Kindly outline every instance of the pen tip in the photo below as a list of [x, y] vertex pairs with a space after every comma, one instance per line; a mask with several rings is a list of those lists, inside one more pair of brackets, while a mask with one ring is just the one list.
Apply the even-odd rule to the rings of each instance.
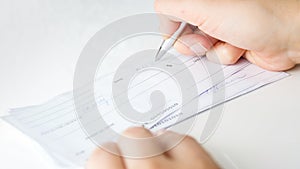
[[165, 40], [163, 40], [155, 56], [154, 62], [155, 61], [156, 62], [160, 60], [161, 58], [161, 51], [163, 46], [165, 42]]

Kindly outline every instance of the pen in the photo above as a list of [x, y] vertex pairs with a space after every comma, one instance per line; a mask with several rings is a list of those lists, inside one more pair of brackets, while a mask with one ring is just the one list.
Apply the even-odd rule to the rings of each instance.
[[163, 41], [159, 48], [158, 52], [157, 52], [155, 57], [155, 61], [159, 61], [167, 52], [167, 51], [171, 49], [171, 48], [175, 43], [179, 36], [181, 35], [187, 24], [186, 22], [182, 22], [177, 30], [171, 37], [166, 44], [166, 41], [168, 40], [163, 40]]

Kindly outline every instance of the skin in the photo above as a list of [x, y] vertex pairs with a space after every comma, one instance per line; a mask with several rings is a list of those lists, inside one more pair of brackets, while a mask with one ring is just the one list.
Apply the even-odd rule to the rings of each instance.
[[[209, 60], [223, 64], [234, 64], [242, 57], [259, 66], [266, 69], [276, 71], [286, 70], [292, 68], [300, 62], [300, 0], [155, 0], [155, 8], [157, 12], [163, 14], [160, 18], [161, 20], [161, 29], [167, 38], [177, 30], [181, 21], [185, 21], [195, 27], [188, 26], [181, 36], [179, 41], [175, 42], [175, 48], [180, 52], [186, 55], [196, 55], [198, 56], [206, 54]], [[100, 148], [95, 150], [88, 161], [86, 167], [88, 169], [98, 169], [102, 168], [117, 169], [141, 169], [139, 168], [151, 169], [218, 169], [219, 167], [198, 143], [193, 138], [186, 136], [184, 140], [178, 145], [172, 149], [162, 154], [149, 158], [135, 159], [127, 158], [110, 153]], [[153, 134], [147, 130], [142, 128], [131, 128], [122, 133], [126, 136], [136, 138], [144, 138], [153, 137]], [[108, 146], [121, 154], [124, 144], [110, 143]], [[160, 149], [162, 145], [159, 143], [151, 145], [153, 149]], [[143, 150], [143, 146], [136, 145], [132, 148], [138, 151]], [[177, 136], [179, 135], [175, 133], [168, 133]]]
[[[186, 55], [204, 55], [207, 51], [207, 56], [209, 60], [223, 64], [234, 64], [243, 56], [253, 63], [263, 68], [274, 71], [280, 71], [292, 68], [300, 61], [300, 0], [155, 0], [155, 8], [157, 12], [163, 14], [161, 17], [161, 30], [167, 37], [175, 32], [179, 25], [179, 21], [185, 21], [199, 29], [194, 30], [189, 27], [186, 28], [184, 32], [175, 45], [175, 48], [180, 52]], [[197, 43], [196, 51], [190, 50]]]
[[[139, 169], [143, 168], [144, 169], [220, 169], [217, 165], [212, 159], [198, 143], [192, 137], [186, 136], [180, 143], [172, 149], [168, 151], [158, 155], [152, 157], [146, 158], [137, 159], [129, 158], [125, 158], [111, 153], [101, 148], [97, 148], [92, 154], [87, 163], [86, 168], [87, 169]], [[129, 128], [122, 134], [128, 137], [139, 138], [149, 138], [154, 136], [151, 132], [143, 128]], [[119, 150], [122, 155], [122, 149], [124, 149], [127, 147], [122, 147], [122, 143], [119, 142], [119, 144], [113, 143], [109, 143], [109, 147], [115, 150]], [[160, 149], [167, 142], [161, 143], [155, 142], [147, 146], [149, 149], [149, 146], [153, 149]], [[159, 134], [168, 134], [173, 136], [171, 137], [178, 137], [181, 135], [168, 131], [164, 131], [164, 133]], [[146, 146], [137, 145], [133, 147], [130, 147], [136, 150], [143, 150]], [[104, 146], [107, 147], [107, 145]]]

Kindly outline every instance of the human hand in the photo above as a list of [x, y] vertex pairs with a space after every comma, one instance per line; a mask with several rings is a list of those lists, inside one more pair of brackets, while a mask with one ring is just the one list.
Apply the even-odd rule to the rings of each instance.
[[195, 30], [188, 26], [174, 46], [180, 52], [186, 55], [204, 55], [205, 53], [209, 60], [225, 64], [234, 64], [243, 56], [251, 62], [261, 67], [269, 70], [278, 71], [290, 69], [300, 62], [300, 1], [296, 0], [223, 0], [217, 1], [209, 0], [156, 0], [155, 4], [155, 8], [158, 13], [164, 14], [161, 18], [161, 31], [167, 35], [173, 34], [177, 29], [179, 25], [179, 20], [173, 18], [178, 18], [200, 28]]
[[[181, 142], [172, 149], [168, 151], [158, 155], [152, 157], [144, 158], [127, 158], [113, 154], [104, 150], [101, 148], [96, 149], [91, 156], [87, 163], [86, 169], [146, 169], [207, 169], [217, 169], [219, 168], [213, 161], [210, 157], [198, 143], [192, 137], [186, 136]], [[143, 128], [131, 128], [126, 130], [123, 134], [128, 137], [137, 138], [141, 139], [153, 137], [152, 133], [147, 130]], [[140, 147], [140, 144], [133, 147], [129, 147], [138, 151], [142, 151], [147, 148], [156, 149], [160, 149], [163, 145], [156, 142], [146, 147]], [[109, 147], [119, 151], [122, 155], [122, 150], [128, 148], [127, 145], [117, 144], [113, 143], [109, 143]], [[163, 135], [164, 134], [168, 134], [172, 137], [180, 137], [180, 135], [169, 131], [164, 131]], [[165, 141], [171, 142], [171, 139]]]

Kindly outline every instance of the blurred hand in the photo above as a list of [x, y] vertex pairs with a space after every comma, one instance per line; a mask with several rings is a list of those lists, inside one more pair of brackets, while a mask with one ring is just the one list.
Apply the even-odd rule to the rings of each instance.
[[277, 71], [290, 69], [300, 62], [300, 0], [204, 0], [156, 0], [155, 4], [155, 8], [158, 13], [165, 14], [161, 16], [161, 28], [162, 32], [169, 36], [177, 30], [180, 21], [185, 21], [199, 29], [194, 29], [191, 27], [187, 27], [181, 36], [179, 41], [175, 42], [175, 48], [180, 52], [186, 55], [203, 55], [206, 53], [209, 60], [225, 64], [234, 64], [243, 56], [253, 63], [263, 68], [270, 70]]
[[[89, 169], [217, 169], [219, 168], [213, 161], [210, 157], [196, 141], [190, 137], [187, 136], [176, 146], [172, 149], [162, 154], [147, 158], [135, 159], [130, 158], [126, 158], [112, 154], [100, 148], [96, 149], [88, 161], [86, 168]], [[148, 138], [153, 136], [149, 131], [143, 128], [131, 128], [122, 133], [128, 137], [139, 138]], [[122, 153], [122, 149], [124, 149], [126, 145], [119, 144], [109, 143], [111, 148], [118, 149]], [[145, 146], [142, 147], [138, 145], [129, 148], [133, 148], [138, 151], [142, 151], [145, 149], [149, 148], [149, 146], [145, 147]], [[160, 149], [163, 145], [156, 143], [150, 145], [150, 149]], [[165, 131], [173, 137], [179, 136], [178, 134], [171, 132]], [[169, 139], [170, 142], [173, 141]]]

